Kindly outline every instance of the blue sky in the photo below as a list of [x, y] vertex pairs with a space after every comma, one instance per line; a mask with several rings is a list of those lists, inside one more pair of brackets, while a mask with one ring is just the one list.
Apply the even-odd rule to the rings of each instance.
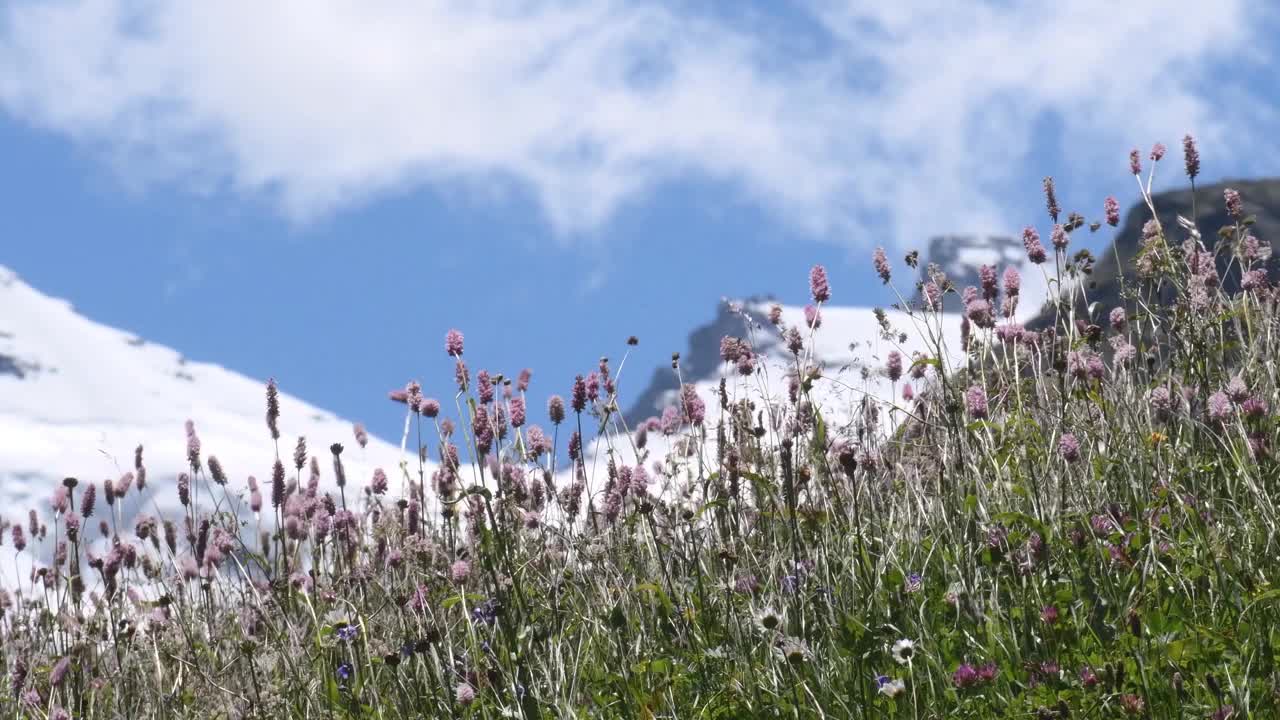
[[1107, 193], [1127, 207], [1137, 196], [1125, 159], [1129, 148], [1163, 140], [1172, 149], [1157, 186], [1180, 182], [1178, 139], [1187, 131], [1200, 137], [1206, 179], [1276, 174], [1275, 12], [1265, 3], [1233, 0], [1205, 9], [1155, 3], [991, 4], [810, 2], [776, 3], [547, 2], [501, 3], [280, 3], [268, 12], [252, 2], [13, 1], [0, 10], [0, 261], [46, 292], [65, 297], [91, 317], [258, 378], [274, 374], [287, 390], [396, 438], [398, 420], [385, 391], [419, 377], [431, 394], [448, 395], [451, 370], [441, 345], [448, 327], [463, 329], [472, 368], [533, 369], [535, 397], [563, 391], [601, 355], [620, 357], [628, 334], [642, 338], [627, 374], [636, 392], [723, 297], [768, 292], [803, 303], [809, 265], [828, 265], [837, 303], [884, 303], [866, 259], [877, 244], [904, 250], [939, 232], [1014, 232], [1029, 222], [1047, 229], [1039, 188], [1043, 175], [1057, 176], [1063, 206], [1096, 218]]

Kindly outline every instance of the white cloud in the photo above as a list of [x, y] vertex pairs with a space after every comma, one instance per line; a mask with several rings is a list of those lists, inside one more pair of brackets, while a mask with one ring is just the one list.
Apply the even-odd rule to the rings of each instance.
[[1184, 130], [1196, 131], [1220, 162], [1261, 162], [1244, 141], [1266, 129], [1223, 67], [1228, 61], [1270, 63], [1262, 40], [1266, 5], [1234, 0], [1207, 5], [1099, 1], [991, 6], [966, 3], [851, 3], [817, 0], [791, 8], [807, 30], [681, 14], [681, 4], [580, 2], [223, 1], [14, 0], [0, 24], [0, 106], [34, 125], [65, 133], [114, 157], [126, 175], [270, 196], [289, 215], [304, 219], [420, 185], [495, 202], [512, 189], [532, 193], [557, 229], [565, 233], [595, 230], [621, 206], [669, 179], [689, 175], [712, 178], [802, 230], [833, 238], [893, 240], [962, 228], [1005, 229], [1006, 193], [1047, 169], [1027, 167], [1037, 121], [1052, 117], [1060, 126], [1065, 171], [1093, 172], [1102, 162], [1121, 167], [1128, 146], [1161, 138], [1173, 147]]

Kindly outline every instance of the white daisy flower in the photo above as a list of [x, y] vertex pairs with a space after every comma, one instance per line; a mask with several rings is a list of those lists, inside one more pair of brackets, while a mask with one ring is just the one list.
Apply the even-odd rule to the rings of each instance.
[[894, 643], [891, 650], [894, 660], [901, 665], [908, 665], [914, 656], [916, 646], [914, 641], [905, 638], [899, 640]]
[[766, 607], [755, 614], [755, 623], [764, 632], [769, 633], [781, 631], [784, 619], [783, 614], [771, 607]]

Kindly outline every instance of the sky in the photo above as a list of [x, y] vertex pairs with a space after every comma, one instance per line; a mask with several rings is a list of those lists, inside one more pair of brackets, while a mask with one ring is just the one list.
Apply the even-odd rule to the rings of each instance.
[[448, 328], [463, 330], [469, 364], [510, 375], [531, 366], [534, 400], [564, 392], [603, 355], [619, 360], [629, 334], [641, 338], [622, 375], [624, 404], [725, 298], [770, 292], [789, 304], [806, 302], [808, 267], [826, 264], [837, 304], [884, 304], [892, 300], [874, 279], [869, 254], [881, 244], [898, 255], [940, 233], [1015, 234], [1028, 223], [1048, 232], [1040, 181], [1054, 175], [1063, 207], [1095, 219], [1109, 193], [1127, 207], [1138, 198], [1126, 154], [1161, 140], [1172, 149], [1156, 176], [1157, 188], [1181, 185], [1180, 138], [1190, 132], [1200, 140], [1204, 181], [1278, 174], [1277, 11], [1267, 0], [1227, 0], [1212, 4], [1079, 2], [617, 1], [422, 2], [406, 0], [189, 3], [164, 0], [10, 0], [0, 5], [0, 263], [94, 319], [256, 378], [277, 377], [283, 389], [398, 440], [401, 414], [385, 400], [387, 391], [419, 378], [430, 396], [451, 397], [452, 365], [442, 346]]

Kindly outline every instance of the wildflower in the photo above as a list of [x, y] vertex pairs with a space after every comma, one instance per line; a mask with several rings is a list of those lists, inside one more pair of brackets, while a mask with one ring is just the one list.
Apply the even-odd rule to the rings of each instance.
[[1093, 669], [1087, 666], [1086, 666], [1081, 669], [1079, 673], [1082, 685], [1086, 688], [1092, 688], [1096, 686], [1100, 683], [1100, 679]]
[[886, 372], [889, 378], [892, 382], [896, 382], [901, 378], [903, 371], [903, 360], [901, 354], [897, 351], [890, 351], [887, 356], [886, 367]]
[[1232, 705], [1224, 705], [1217, 710], [1210, 716], [1210, 720], [1230, 720], [1236, 717], [1236, 711]]
[[1046, 605], [1041, 612], [1041, 620], [1047, 625], [1053, 626], [1057, 624], [1060, 618], [1060, 614], [1058, 608], [1053, 605]]
[[1129, 157], [1130, 170], [1132, 174], [1137, 175], [1141, 174], [1140, 152], [1135, 148], [1131, 150]]
[[388, 479], [384, 471], [380, 468], [375, 468], [370, 486], [370, 491], [376, 495], [382, 495], [386, 493], [388, 489]]
[[1110, 311], [1109, 320], [1111, 327], [1117, 332], [1123, 332], [1127, 325], [1127, 316], [1124, 307], [1116, 307]]
[[755, 614], [755, 623], [761, 630], [767, 633], [771, 633], [780, 630], [784, 618], [782, 614], [770, 607], [766, 607]]
[[984, 389], [978, 385], [973, 385], [965, 393], [966, 406], [971, 417], [975, 419], [984, 419], [988, 417], [988, 403], [987, 396]]
[[992, 682], [998, 674], [998, 667], [993, 663], [988, 663], [977, 669], [978, 678], [983, 682]]
[[1021, 278], [1020, 274], [1016, 266], [1010, 265], [1004, 270], [1003, 277], [1003, 284], [1006, 295], [1012, 297], [1018, 296], [1020, 292]]
[[811, 294], [815, 303], [822, 303], [830, 300], [830, 289], [826, 271], [822, 265], [814, 265], [810, 272], [810, 284]]
[[876, 272], [885, 284], [889, 283], [891, 276], [891, 270], [883, 247], [877, 247], [873, 255], [873, 262]]
[[775, 326], [780, 326], [782, 319], [782, 306], [777, 303], [773, 303], [770, 307], [768, 314], [768, 318], [771, 324]]
[[185, 422], [185, 427], [187, 438], [187, 458], [193, 472], [198, 470], [200, 466], [200, 454], [201, 444], [195, 429], [193, 421], [189, 419]]
[[790, 664], [797, 665], [807, 661], [811, 658], [811, 652], [802, 639], [786, 636], [779, 639], [775, 645], [775, 651], [779, 656]]
[[1265, 399], [1259, 396], [1252, 396], [1241, 403], [1241, 411], [1246, 417], [1253, 418], [1259, 418], [1265, 416], [1269, 411], [1269, 404]]
[[266, 422], [273, 440], [278, 440], [280, 436], [278, 425], [278, 420], [280, 413], [278, 389], [274, 378], [269, 378], [266, 387], [266, 399], [267, 405], [266, 418]]
[[457, 685], [455, 691], [455, 698], [458, 703], [464, 706], [468, 706], [472, 704], [476, 697], [476, 691], [470, 683], [464, 682]]
[[966, 318], [971, 321], [980, 328], [989, 328], [993, 326], [994, 322], [991, 304], [986, 300], [976, 298], [966, 304]]
[[450, 572], [451, 578], [454, 583], [461, 584], [465, 582], [469, 577], [471, 573], [471, 565], [465, 560], [458, 560], [451, 565]]
[[522, 427], [526, 421], [526, 406], [524, 397], [513, 397], [508, 402], [511, 427], [516, 428]]
[[440, 401], [435, 399], [434, 397], [429, 397], [424, 399], [420, 407], [421, 413], [429, 418], [434, 418], [440, 414]]
[[1058, 250], [1065, 250], [1069, 243], [1069, 239], [1062, 225], [1055, 224], [1051, 232], [1051, 238], [1053, 246]]
[[1174, 405], [1174, 397], [1167, 387], [1159, 386], [1150, 390], [1148, 394], [1148, 404], [1158, 417], [1162, 419], [1166, 418], [1171, 411]]
[[1118, 226], [1120, 219], [1120, 213], [1118, 201], [1112, 196], [1108, 196], [1104, 201], [1104, 213], [1107, 224], [1113, 227]]
[[339, 680], [344, 682], [350, 679], [353, 673], [353, 668], [351, 664], [346, 662], [339, 664], [336, 670], [336, 675]]
[[936, 310], [940, 309], [942, 292], [938, 285], [934, 281], [929, 281], [923, 285], [922, 294], [927, 308], [931, 310]]
[[955, 687], [963, 689], [974, 685], [980, 680], [977, 671], [970, 665], [966, 663], [960, 665], [953, 673], [952, 680]]
[[910, 383], [906, 383], [903, 387], [902, 392], [902, 396], [903, 400], [909, 402], [914, 399], [915, 395], [915, 391]]
[[80, 514], [86, 519], [92, 516], [95, 506], [96, 490], [96, 486], [89, 482], [86, 486], [82, 497]]
[[904, 638], [898, 640], [892, 645], [891, 652], [893, 658], [899, 665], [906, 665], [911, 662], [915, 654], [915, 650], [916, 646], [914, 641]]
[[1183, 143], [1185, 171], [1189, 179], [1194, 180], [1199, 173], [1200, 167], [1200, 160], [1194, 139], [1189, 133], [1183, 137]]
[[699, 396], [695, 385], [686, 383], [681, 387], [681, 407], [684, 418], [692, 425], [701, 425], [705, 418], [705, 404]]
[[1046, 202], [1046, 206], [1048, 213], [1052, 220], [1056, 223], [1058, 220], [1060, 209], [1056, 196], [1053, 177], [1045, 177], [1043, 181], [1043, 185]]
[[21, 524], [15, 524], [12, 528], [12, 534], [13, 544], [17, 552], [20, 552], [24, 550], [26, 546], [26, 541], [24, 531]]
[[1254, 269], [1242, 273], [1241, 284], [1241, 289], [1247, 292], [1253, 291], [1265, 288], [1268, 284], [1266, 270]]
[[1234, 219], [1239, 220], [1243, 218], [1244, 214], [1243, 205], [1240, 195], [1236, 190], [1228, 188], [1223, 191], [1224, 195], [1225, 205], [1228, 212]]
[[913, 572], [907, 576], [904, 582], [904, 592], [911, 594], [919, 592], [923, 587], [923, 580], [921, 574]]
[[804, 317], [806, 326], [815, 330], [821, 327], [822, 321], [821, 310], [816, 306], [811, 304], [804, 307]]
[[362, 449], [367, 447], [368, 441], [368, 434], [366, 428], [360, 423], [355, 423], [353, 426], [353, 430], [354, 438], [358, 444]]
[[1080, 459], [1080, 448], [1079, 443], [1073, 433], [1065, 433], [1059, 438], [1058, 449], [1059, 454], [1067, 463], [1073, 463]]
[[1046, 251], [1042, 244], [1038, 233], [1034, 227], [1028, 226], [1024, 228], [1022, 236], [1024, 247], [1028, 255], [1028, 259], [1035, 264], [1041, 264], [1045, 262], [1046, 258]]
[[463, 344], [464, 340], [463, 335], [458, 329], [451, 329], [446, 333], [445, 348], [448, 355], [457, 358], [461, 357], [463, 353]]
[[566, 414], [564, 401], [559, 395], [553, 395], [548, 402], [548, 413], [550, 421], [555, 425], [561, 424], [564, 420]]
[[1139, 696], [1132, 694], [1126, 694], [1121, 697], [1121, 706], [1127, 714], [1138, 716], [1144, 713], [1145, 707], [1145, 701]]
[[50, 685], [56, 687], [62, 684], [69, 669], [71, 660], [70, 656], [63, 656], [54, 664], [49, 677]]
[[1209, 418], [1213, 421], [1220, 423], [1225, 422], [1230, 416], [1232, 412], [1232, 408], [1229, 398], [1225, 393], [1219, 391], [1214, 393], [1208, 398], [1207, 405], [1207, 413]]
[[878, 692], [890, 698], [895, 698], [905, 692], [905, 683], [900, 679], [891, 679], [883, 675], [879, 675], [876, 679]]

